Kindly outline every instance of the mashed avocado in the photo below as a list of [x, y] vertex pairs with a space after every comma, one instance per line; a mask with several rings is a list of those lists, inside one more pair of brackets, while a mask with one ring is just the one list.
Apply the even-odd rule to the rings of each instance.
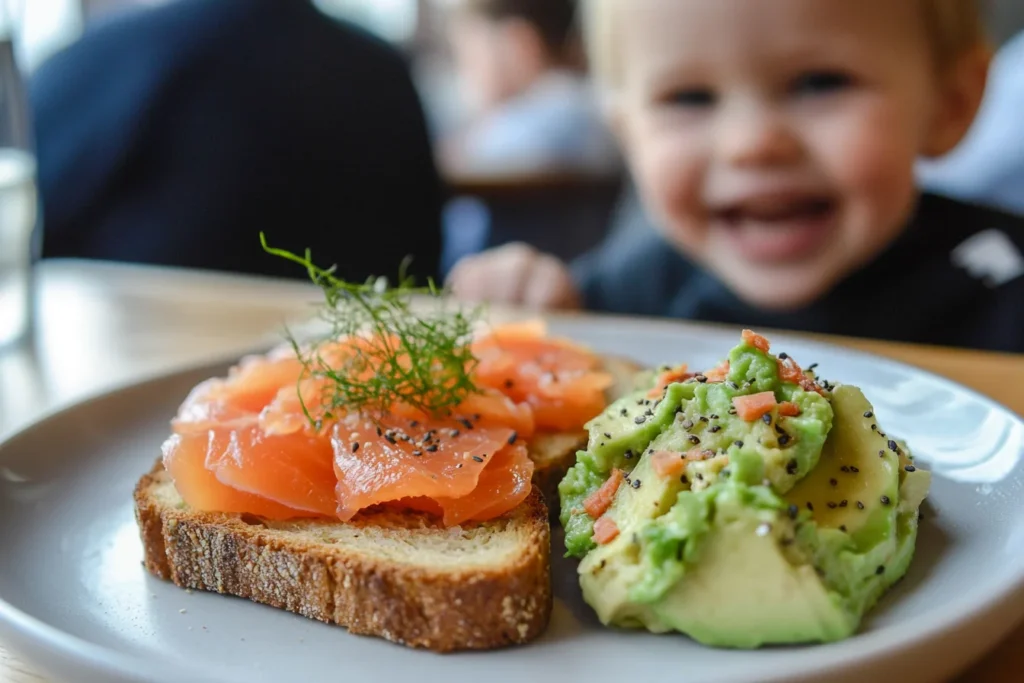
[[705, 644], [748, 649], [766, 644], [832, 641], [852, 635], [867, 609], [908, 569], [916, 539], [919, 507], [929, 488], [929, 474], [915, 467], [905, 446], [884, 434], [861, 390], [849, 385], [822, 388], [790, 359], [772, 356], [761, 338], [748, 334], [713, 380], [701, 375], [651, 387], [619, 400], [588, 425], [591, 440], [559, 487], [568, 555], [583, 558], [578, 569], [584, 597], [605, 624], [662, 632], [680, 631]]

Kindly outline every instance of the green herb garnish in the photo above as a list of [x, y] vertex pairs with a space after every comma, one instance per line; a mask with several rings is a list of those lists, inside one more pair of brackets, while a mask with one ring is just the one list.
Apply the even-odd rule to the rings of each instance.
[[[378, 416], [386, 414], [395, 404], [403, 404], [436, 415], [462, 402], [468, 395], [477, 391], [471, 376], [476, 360], [469, 347], [477, 313], [444, 307], [441, 290], [430, 280], [425, 287], [416, 287], [405, 273], [408, 262], [403, 263], [396, 286], [390, 286], [385, 278], [372, 278], [363, 284], [348, 283], [334, 275], [336, 268], [323, 269], [313, 263], [308, 248], [302, 256], [269, 246], [262, 231], [259, 240], [265, 251], [305, 267], [312, 281], [322, 289], [325, 298], [317, 316], [328, 324], [330, 331], [320, 340], [303, 345], [288, 331], [287, 336], [304, 368], [299, 384], [308, 379], [325, 379], [321, 410], [314, 412], [306, 405], [300, 387], [299, 396], [305, 414], [319, 429], [324, 419], [332, 419], [337, 411], [358, 411]], [[416, 297], [429, 299], [413, 310]], [[338, 340], [359, 339], [349, 345], [338, 345]]]

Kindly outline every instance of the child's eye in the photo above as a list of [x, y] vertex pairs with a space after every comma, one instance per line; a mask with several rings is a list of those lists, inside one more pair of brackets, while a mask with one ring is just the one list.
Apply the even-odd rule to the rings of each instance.
[[829, 94], [847, 88], [852, 84], [853, 80], [849, 75], [838, 71], [816, 71], [803, 74], [794, 81], [791, 87], [792, 92], [798, 95], [818, 95]]
[[686, 88], [670, 92], [664, 99], [668, 103], [680, 106], [689, 107], [706, 107], [714, 104], [715, 100], [715, 96], [714, 92], [706, 88]]

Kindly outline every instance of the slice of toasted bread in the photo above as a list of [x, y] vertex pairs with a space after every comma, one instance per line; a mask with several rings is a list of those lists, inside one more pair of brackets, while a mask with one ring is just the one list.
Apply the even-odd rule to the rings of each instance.
[[550, 569], [550, 532], [547, 511], [538, 489], [513, 511], [494, 521], [445, 529], [423, 514], [383, 512], [362, 514], [348, 523], [321, 520], [269, 521], [250, 515], [191, 511], [178, 495], [170, 476], [159, 465], [138, 482], [135, 492], [135, 511], [145, 551], [144, 566], [153, 574], [183, 587], [234, 595], [348, 628], [352, 633], [379, 636], [398, 643], [440, 651], [493, 648], [530, 641], [545, 630], [551, 612]]
[[[539, 432], [529, 440], [529, 455], [535, 466], [533, 482], [543, 493], [552, 516], [557, 518], [559, 505], [557, 487], [569, 468], [575, 464], [577, 452], [586, 447], [588, 440], [588, 432], [582, 429], [578, 431], [562, 432]], [[642, 368], [631, 360], [619, 357], [607, 356], [602, 358], [603, 369], [612, 375], [614, 383], [606, 392], [609, 403], [635, 390], [635, 378]]]

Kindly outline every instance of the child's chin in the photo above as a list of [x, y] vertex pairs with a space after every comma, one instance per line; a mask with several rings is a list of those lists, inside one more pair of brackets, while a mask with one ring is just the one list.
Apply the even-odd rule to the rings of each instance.
[[804, 308], [818, 300], [829, 291], [838, 279], [824, 274], [808, 272], [805, 268], [763, 270], [749, 267], [741, 268], [735, 266], [727, 270], [716, 269], [718, 275], [733, 292], [746, 303], [756, 308], [769, 311], [788, 312]]

